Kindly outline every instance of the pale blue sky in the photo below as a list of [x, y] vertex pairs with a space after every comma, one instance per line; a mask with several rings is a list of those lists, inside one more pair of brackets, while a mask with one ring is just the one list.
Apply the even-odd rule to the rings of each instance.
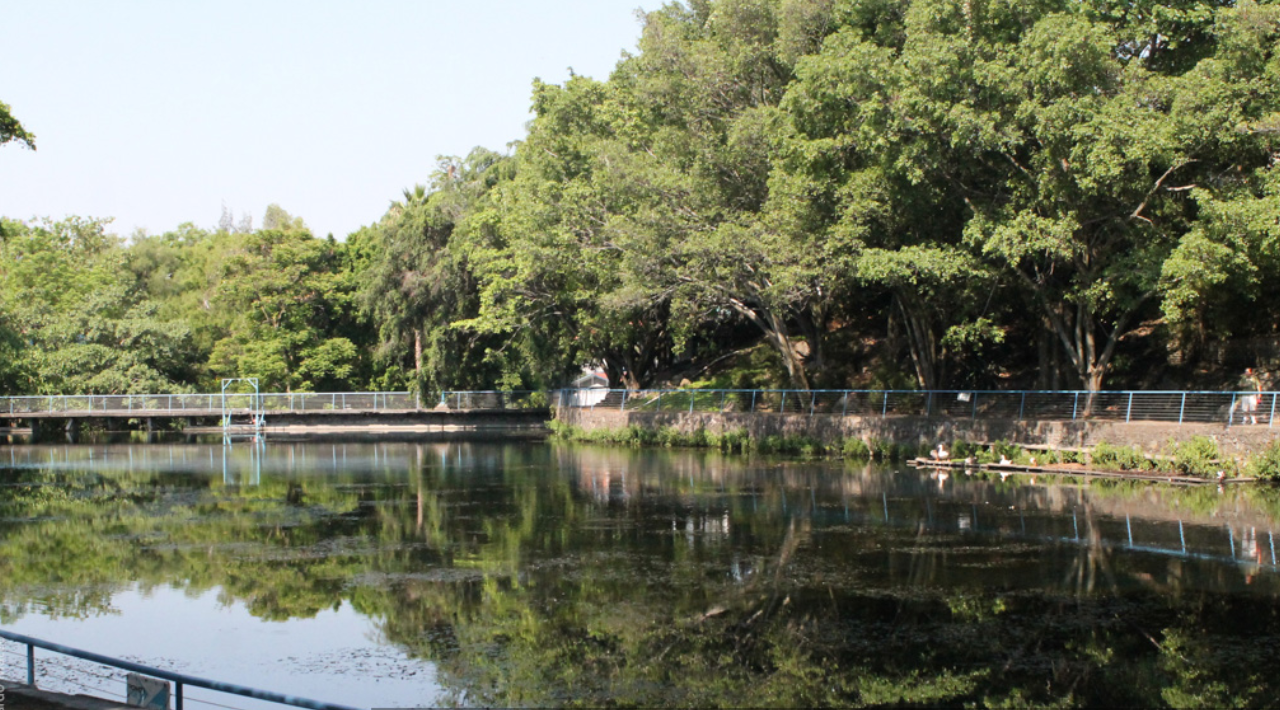
[[320, 0], [70, 2], [41, 0], [5, 3], [0, 50], [0, 98], [38, 139], [35, 153], [11, 144], [0, 149], [0, 215], [21, 219], [72, 214], [116, 218], [111, 230], [125, 237], [139, 226], [156, 235], [187, 221], [214, 227], [224, 203], [238, 215], [248, 212], [258, 226], [266, 206], [273, 201], [306, 220], [316, 234], [340, 237], [377, 219], [403, 188], [428, 179], [438, 155], [463, 155], [477, 144], [501, 151], [525, 134], [532, 79], [563, 83], [571, 66], [576, 73], [605, 79], [624, 51], [634, 51], [641, 30], [635, 11], [661, 5], [649, 0], [324, 1]]

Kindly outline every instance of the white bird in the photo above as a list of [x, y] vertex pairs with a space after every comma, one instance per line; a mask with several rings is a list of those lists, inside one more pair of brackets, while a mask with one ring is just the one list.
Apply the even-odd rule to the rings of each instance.
[[1006, 457], [1003, 453], [999, 462], [1000, 465], [1011, 465], [1013, 462]]
[[1219, 470], [1216, 475], [1217, 480], [1220, 482], [1224, 480], [1226, 476], [1224, 470]]
[[939, 443], [936, 449], [930, 452], [931, 457], [936, 460], [943, 461], [949, 460], [950, 454], [942, 443]]
[[1036, 458], [1033, 456], [1029, 458], [1030, 464], [1032, 466], [1036, 466], [1037, 462]]
[[963, 463], [967, 467], [971, 467], [975, 465], [975, 460], [973, 456], [969, 456], [964, 459]]

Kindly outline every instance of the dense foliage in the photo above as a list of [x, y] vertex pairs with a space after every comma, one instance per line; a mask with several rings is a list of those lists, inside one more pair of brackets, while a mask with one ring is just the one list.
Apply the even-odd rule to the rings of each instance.
[[[605, 82], [577, 76], [559, 86], [535, 82], [530, 132], [509, 156], [478, 149], [464, 159], [443, 158], [428, 185], [407, 189], [379, 220], [339, 242], [312, 237], [301, 220], [272, 204], [257, 232], [225, 215], [212, 233], [188, 225], [159, 237], [110, 238], [99, 220], [4, 224], [0, 256], [0, 385], [8, 392], [114, 392], [202, 387], [221, 376], [257, 376], [282, 389], [544, 387], [565, 384], [587, 364], [602, 366], [615, 384], [637, 387], [686, 379], [738, 386], [1056, 387], [1187, 386], [1221, 374], [1221, 342], [1274, 337], [1280, 305], [1280, 181], [1273, 168], [1280, 149], [1280, 4], [1224, 0], [692, 0], [647, 13], [639, 46]], [[0, 103], [2, 140], [32, 141]]]

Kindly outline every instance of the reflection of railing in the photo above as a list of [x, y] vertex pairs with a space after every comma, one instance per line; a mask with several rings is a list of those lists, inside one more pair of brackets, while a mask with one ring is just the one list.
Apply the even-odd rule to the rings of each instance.
[[438, 400], [408, 392], [282, 393], [230, 393], [220, 394], [57, 395], [0, 397], [0, 415], [53, 414], [90, 415], [100, 413], [104, 415], [172, 416], [205, 415], [227, 411], [263, 411], [267, 413], [298, 412], [316, 413], [342, 411], [376, 412], [381, 411], [414, 411], [424, 408], [447, 409], [522, 410], [545, 407], [548, 398], [545, 393], [533, 391], [450, 391], [441, 393]]
[[[1259, 531], [1253, 526], [1241, 526], [1241, 534], [1237, 537], [1235, 525], [1224, 525], [1219, 528], [1203, 525], [1192, 525], [1193, 540], [1188, 543], [1188, 530], [1181, 519], [1176, 520], [1177, 536], [1173, 537], [1173, 521], [1155, 520], [1140, 520], [1137, 534], [1134, 522], [1127, 514], [1123, 520], [1108, 518], [1091, 518], [1082, 526], [1077, 511], [1071, 510], [1070, 533], [1059, 529], [1066, 516], [1042, 516], [1038, 510], [1012, 506], [1007, 509], [964, 504], [957, 501], [935, 501], [936, 508], [926, 502], [926, 516], [920, 517], [917, 501], [912, 500], [905, 506], [911, 513], [901, 516], [897, 499], [892, 509], [887, 493], [881, 493], [883, 524], [906, 529], [924, 529], [932, 533], [951, 532], [1038, 540], [1057, 544], [1098, 545], [1110, 549], [1125, 549], [1186, 559], [1198, 559], [1249, 565], [1273, 571], [1278, 570], [1275, 536], [1271, 531]], [[1028, 527], [1027, 512], [1037, 516], [1032, 525]], [[850, 522], [846, 508], [844, 522]], [[868, 515], [867, 522], [874, 521], [875, 517]]]
[[271, 692], [164, 670], [71, 647], [11, 632], [0, 630], [0, 637], [27, 645], [27, 686], [36, 687], [36, 666], [34, 649], [38, 647], [96, 663], [175, 682], [175, 710], [183, 710], [184, 702], [183, 690], [186, 685], [287, 705], [318, 710], [356, 710], [350, 707]]
[[562, 390], [558, 400], [561, 407], [663, 412], [760, 412], [794, 414], [831, 414], [853, 416], [917, 416], [959, 419], [1150, 421], [1185, 423], [1271, 424], [1280, 401], [1278, 392], [1174, 391], [1107, 391], [863, 390], [741, 390], [681, 389], [673, 390]]

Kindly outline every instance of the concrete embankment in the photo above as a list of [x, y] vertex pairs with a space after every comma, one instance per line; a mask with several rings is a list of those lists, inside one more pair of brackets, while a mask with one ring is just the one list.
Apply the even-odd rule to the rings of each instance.
[[132, 710], [126, 704], [85, 695], [71, 695], [38, 689], [12, 681], [0, 680], [0, 697], [3, 701], [0, 705], [5, 710]]
[[1138, 447], [1152, 456], [1166, 450], [1171, 442], [1183, 442], [1200, 435], [1215, 440], [1223, 457], [1234, 457], [1260, 452], [1280, 436], [1280, 429], [1264, 425], [1187, 424], [1099, 421], [1043, 421], [999, 419], [957, 419], [902, 416], [877, 417], [733, 412], [638, 412], [613, 409], [561, 408], [556, 413], [557, 421], [586, 431], [615, 430], [633, 426], [654, 429], [669, 427], [686, 434], [702, 430], [716, 434], [744, 431], [757, 440], [769, 436], [807, 437], [829, 445], [851, 438], [888, 441], [896, 444], [930, 448], [940, 442], [965, 441], [973, 443], [1009, 442], [1027, 447], [1086, 451], [1103, 442], [1115, 446]]

